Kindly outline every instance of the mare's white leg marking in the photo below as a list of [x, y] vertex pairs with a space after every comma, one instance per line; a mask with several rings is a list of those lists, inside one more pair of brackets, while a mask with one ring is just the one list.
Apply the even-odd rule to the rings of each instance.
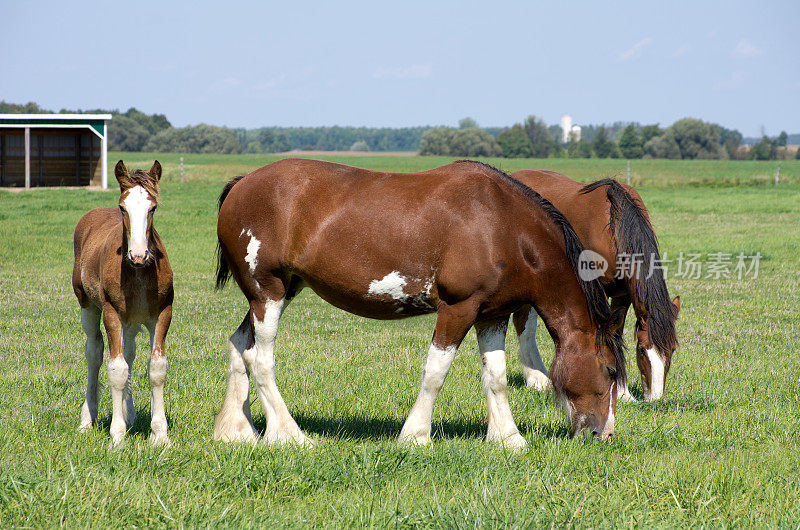
[[407, 297], [403, 290], [407, 282], [405, 278], [397, 271], [393, 271], [380, 280], [374, 280], [370, 283], [368, 293], [372, 295], [388, 295], [397, 300], [401, 300]]
[[86, 336], [85, 353], [88, 375], [87, 381], [86, 398], [81, 411], [79, 430], [84, 431], [90, 429], [96, 420], [97, 415], [98, 381], [99, 371], [102, 363], [103, 349], [103, 340], [100, 328], [101, 311], [98, 307], [81, 308], [81, 325]]
[[113, 444], [118, 445], [123, 441], [126, 432], [125, 413], [123, 406], [123, 396], [129, 375], [129, 367], [123, 355], [119, 355], [109, 361], [108, 368], [108, 379], [112, 397], [112, 420], [110, 428], [110, 432]]
[[266, 415], [267, 422], [265, 438], [268, 443], [280, 443], [291, 442], [306, 446], [312, 445], [312, 440], [304, 435], [290, 414], [284, 400], [277, 387], [275, 377], [275, 343], [279, 322], [284, 306], [284, 300], [274, 301], [268, 300], [265, 304], [265, 312], [263, 320], [259, 321], [254, 315], [255, 348], [254, 357], [250, 350], [246, 351], [243, 356], [245, 363], [250, 365], [254, 378], [261, 403]]
[[614, 430], [615, 422], [615, 418], [613, 410], [614, 382], [612, 382], [609, 394], [609, 403], [607, 420], [605, 424], [601, 433], [601, 439], [607, 440], [613, 434]]
[[513, 450], [520, 450], [528, 444], [519, 432], [512, 415], [508, 400], [506, 361], [504, 348], [507, 324], [476, 328], [479, 348], [482, 362], [482, 373], [481, 380], [487, 402], [488, 423], [487, 440], [501, 443], [506, 447]]
[[526, 385], [536, 390], [546, 390], [552, 388], [552, 384], [549, 377], [549, 373], [545, 367], [540, 356], [536, 340], [536, 332], [538, 317], [535, 311], [531, 309], [523, 331], [518, 337], [520, 345], [519, 356], [519, 361], [526, 381]]
[[431, 343], [429, 348], [427, 360], [422, 375], [422, 381], [418, 396], [401, 430], [399, 442], [417, 445], [424, 445], [430, 442], [432, 410], [436, 399], [454, 359], [457, 349], [453, 346], [449, 346], [442, 349]]
[[142, 186], [135, 186], [129, 190], [129, 193], [123, 202], [130, 221], [131, 237], [129, 244], [129, 249], [141, 249], [143, 252], [147, 250], [148, 243], [147, 238], [147, 222], [148, 214], [151, 203], [148, 192]]
[[125, 415], [125, 421], [128, 428], [132, 427], [137, 416], [137, 412], [133, 402], [131, 378], [132, 376], [132, 368], [135, 360], [136, 352], [136, 344], [135, 340], [136, 336], [140, 330], [140, 326], [137, 324], [123, 328], [123, 354], [128, 367], [128, 377], [123, 395], [123, 408]]
[[645, 399], [648, 401], [658, 400], [662, 397], [664, 389], [664, 378], [665, 364], [659, 355], [655, 348], [651, 348], [646, 351], [650, 366], [650, 385], [645, 384], [644, 389]]
[[246, 234], [250, 236], [250, 240], [247, 247], [247, 255], [245, 256], [245, 260], [249, 265], [249, 269], [251, 273], [255, 271], [257, 264], [257, 253], [260, 247], [261, 243], [258, 239], [254, 237], [249, 229]]
[[629, 403], [633, 403], [637, 402], [636, 398], [631, 394], [627, 385], [627, 384], [618, 386], [618, 398], [617, 396], [618, 401], [621, 401]]
[[[223, 404], [215, 420], [213, 440], [226, 442], [243, 441], [253, 442], [258, 440], [259, 436], [252, 423], [249, 396], [249, 376], [244, 360], [245, 351], [250, 330], [239, 327], [231, 336], [227, 343], [227, 348], [229, 356], [228, 377], [227, 388]], [[255, 345], [247, 353], [247, 357], [251, 359], [255, 357]]]
[[165, 413], [164, 394], [167, 366], [167, 360], [161, 348], [154, 345], [154, 338], [157, 319], [147, 324], [150, 335], [150, 343], [151, 355], [148, 361], [148, 373], [151, 390], [151, 429], [150, 440], [151, 444], [169, 446], [171, 445], [167, 432], [168, 427]]

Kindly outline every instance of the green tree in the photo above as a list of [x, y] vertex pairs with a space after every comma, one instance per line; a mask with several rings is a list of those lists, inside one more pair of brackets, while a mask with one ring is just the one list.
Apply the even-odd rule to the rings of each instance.
[[450, 154], [454, 156], [477, 157], [494, 157], [502, 155], [502, 150], [495, 139], [483, 130], [476, 128], [455, 130], [451, 138]]
[[350, 146], [350, 151], [352, 151], [365, 152], [370, 151], [369, 147], [366, 141], [362, 140], [359, 140], [355, 142]]
[[638, 133], [633, 125], [631, 124], [624, 129], [622, 135], [619, 140], [619, 149], [623, 157], [629, 159], [640, 159], [644, 155], [642, 138]]
[[741, 133], [737, 130], [733, 130], [722, 127], [720, 129], [720, 142], [727, 153], [729, 159], [738, 159], [738, 152], [743, 138]]
[[466, 117], [458, 121], [459, 129], [464, 129], [477, 128], [478, 126], [477, 122], [473, 118], [469, 117]]
[[597, 130], [593, 144], [594, 152], [598, 158], [609, 158], [614, 152], [615, 143], [609, 139], [609, 135], [605, 126], [602, 126]]
[[681, 153], [681, 159], [727, 159], [727, 153], [722, 147], [720, 141], [721, 132], [719, 127], [694, 118], [684, 118], [674, 123], [670, 128]]
[[781, 131], [781, 132], [777, 138], [776, 141], [777, 146], [782, 147], [786, 147], [788, 135], [785, 131]]
[[800, 160], [800, 148], [798, 148], [795, 152], [795, 159]]
[[181, 128], [172, 128], [164, 130], [149, 139], [143, 148], [148, 151], [165, 152], [210, 153], [228, 154], [239, 153], [242, 149], [234, 131], [231, 129], [203, 124]]
[[677, 159], [681, 158], [680, 148], [675, 140], [671, 131], [667, 130], [661, 135], [651, 138], [643, 147], [645, 154], [645, 158], [654, 158]]
[[545, 122], [535, 116], [531, 115], [526, 120], [524, 124], [525, 131], [530, 141], [533, 151], [533, 157], [540, 158], [547, 158], [550, 152], [552, 144], [552, 140]]
[[515, 124], [511, 129], [507, 129], [498, 136], [497, 142], [501, 148], [503, 156], [507, 158], [529, 158], [533, 156], [533, 147], [523, 127], [519, 124]]
[[451, 155], [451, 146], [453, 134], [453, 129], [439, 127], [428, 130], [424, 132], [420, 141], [420, 147], [419, 154], [423, 156], [432, 155], [439, 155], [444, 156]]
[[771, 139], [764, 135], [760, 141], [752, 146], [751, 147], [749, 153], [749, 157], [754, 160], [773, 160], [777, 159], [778, 151], [777, 140]]
[[642, 145], [643, 145], [655, 137], [660, 136], [664, 132], [659, 128], [659, 124], [653, 124], [640, 127], [640, 132], [642, 139]]

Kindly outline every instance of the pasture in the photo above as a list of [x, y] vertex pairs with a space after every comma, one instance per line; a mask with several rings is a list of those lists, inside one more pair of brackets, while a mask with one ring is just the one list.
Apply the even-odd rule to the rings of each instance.
[[[137, 420], [122, 449], [109, 449], [110, 397], [101, 368], [100, 426], [83, 435], [76, 432], [87, 379], [78, 306], [71, 289], [72, 231], [81, 214], [96, 206], [115, 206], [119, 192], [109, 170], [110, 192], [48, 189], [0, 195], [0, 527], [117, 525], [526, 527], [563, 526], [799, 526], [800, 510], [800, 161], [783, 161], [781, 185], [773, 186], [775, 162], [633, 161], [631, 178], [648, 206], [664, 254], [673, 259], [680, 253], [761, 253], [758, 278], [692, 279], [666, 274], [670, 293], [683, 298], [678, 328], [680, 342], [661, 402], [618, 405], [614, 443], [568, 438], [567, 421], [551, 396], [526, 389], [516, 359], [518, 344], [513, 334], [506, 340], [511, 408], [529, 449], [516, 455], [484, 442], [486, 416], [474, 331], [464, 341], [434, 410], [433, 444], [411, 449], [398, 446], [396, 438], [414, 400], [434, 322], [433, 316], [390, 322], [369, 321], [337, 310], [306, 289], [289, 307], [281, 321], [276, 353], [278, 385], [301, 428], [318, 442], [313, 449], [218, 444], [211, 441], [214, 417], [223, 399], [227, 360], [224, 343], [245, 315], [245, 301], [234, 284], [217, 293], [213, 289], [217, 197], [224, 182], [277, 158], [252, 155], [189, 155], [184, 184], [179, 183], [178, 154], [158, 155], [165, 173], [155, 224], [165, 243], [175, 275], [174, 318], [165, 346], [169, 363], [165, 394], [172, 449], [152, 448], [148, 442], [150, 415], [146, 332], [139, 335], [138, 359], [132, 366]], [[625, 174], [624, 160], [488, 160], [504, 170], [552, 169], [584, 181]], [[330, 159], [374, 169], [416, 171], [448, 163], [444, 157], [333, 157]], [[152, 153], [109, 153], [110, 167], [121, 157], [129, 168], [150, 168]], [[633, 394], [642, 397], [633, 351], [629, 349], [628, 366]], [[552, 343], [541, 325], [537, 335], [546, 364], [552, 359]], [[251, 384], [255, 427], [264, 430], [264, 416]], [[630, 314], [625, 339], [633, 343]]]

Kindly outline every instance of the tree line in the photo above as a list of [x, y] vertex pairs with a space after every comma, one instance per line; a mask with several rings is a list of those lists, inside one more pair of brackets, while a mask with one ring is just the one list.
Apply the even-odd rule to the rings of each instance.
[[[562, 143], [562, 131], [559, 125], [547, 125], [543, 119], [532, 116], [510, 127], [481, 127], [471, 118], [461, 119], [457, 127], [436, 127], [426, 126], [397, 128], [341, 127], [265, 127], [253, 129], [229, 128], [204, 124], [175, 128], [163, 114], [149, 115], [131, 107], [126, 111], [97, 109], [76, 110], [61, 109], [58, 113], [109, 113], [113, 119], [108, 123], [110, 148], [114, 150], [136, 151], [202, 153], [272, 153], [296, 150], [377, 151], [418, 151], [422, 155], [478, 157], [537, 158], [557, 157], [588, 158], [746, 159], [768, 160], [788, 157], [787, 140], [800, 143], [800, 137], [783, 132], [774, 139], [765, 135], [750, 147], [744, 147], [741, 132], [693, 118], [684, 118], [663, 129], [658, 124], [644, 125], [636, 123], [616, 122], [609, 125], [587, 125], [581, 127], [581, 137]], [[0, 113], [52, 113], [33, 102], [21, 105], [0, 101]], [[800, 158], [800, 149], [795, 156]]]

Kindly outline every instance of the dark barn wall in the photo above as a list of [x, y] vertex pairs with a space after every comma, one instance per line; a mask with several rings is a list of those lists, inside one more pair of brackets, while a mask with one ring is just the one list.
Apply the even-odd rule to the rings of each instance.
[[[44, 186], [75, 186], [100, 185], [102, 170], [100, 165], [101, 149], [101, 140], [94, 134], [84, 129], [46, 129], [30, 127], [30, 173], [31, 187]], [[25, 187], [25, 174], [24, 128], [0, 128], [0, 187]]]

